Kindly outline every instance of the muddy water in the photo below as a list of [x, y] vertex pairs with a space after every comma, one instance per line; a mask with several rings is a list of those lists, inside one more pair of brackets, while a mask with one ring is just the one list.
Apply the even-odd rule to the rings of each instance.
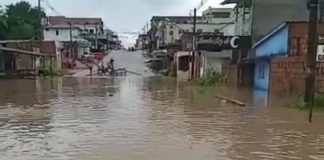
[[318, 113], [315, 117], [315, 123], [311, 124], [306, 123], [307, 118], [305, 112], [276, 107], [249, 106], [245, 107], [239, 107], [228, 104], [221, 104], [210, 95], [193, 90], [171, 79], [162, 78], [134, 77], [111, 79], [71, 78], [39, 80], [0, 80], [0, 160], [99, 160], [193, 160], [257, 160], [264, 159], [285, 160], [324, 159], [324, 114]]

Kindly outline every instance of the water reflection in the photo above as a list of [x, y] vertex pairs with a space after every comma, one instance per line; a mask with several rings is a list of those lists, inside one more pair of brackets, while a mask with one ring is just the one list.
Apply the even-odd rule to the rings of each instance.
[[263, 90], [255, 89], [251, 92], [253, 92], [253, 103], [255, 106], [262, 107], [268, 107], [269, 104], [268, 99], [269, 95], [268, 97], [268, 92], [267, 90]]
[[[130, 77], [117, 79], [102, 79], [80, 78], [25, 80], [0, 81], [0, 151], [1, 159], [8, 160], [16, 159], [55, 160], [75, 159], [86, 160], [93, 159], [97, 160], [110, 159], [122, 160], [131, 159], [139, 160], [162, 159], [180, 160], [201, 159], [205, 160], [220, 159], [224, 160], [239, 159], [257, 160], [262, 159], [322, 159], [324, 155], [324, 129], [321, 122], [324, 116], [320, 113], [316, 114], [316, 121], [312, 124], [305, 123], [306, 117], [305, 112], [276, 107], [238, 107], [230, 104], [222, 105], [215, 99], [203, 93], [195, 93], [186, 85], [177, 83], [174, 79], [162, 78], [151, 78]], [[264, 97], [264, 92], [254, 92], [256, 106], [265, 106], [267, 102]], [[235, 95], [243, 99], [249, 99], [247, 91], [235, 91], [227, 89], [221, 93]]]

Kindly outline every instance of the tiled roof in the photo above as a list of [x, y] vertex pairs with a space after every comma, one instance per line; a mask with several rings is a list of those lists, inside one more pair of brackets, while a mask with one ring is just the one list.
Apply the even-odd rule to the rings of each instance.
[[[63, 25], [49, 25], [43, 27], [46, 29], [68, 29], [72, 26], [66, 24], [61, 24]], [[81, 28], [74, 26], [71, 27], [74, 29], [78, 29], [81, 30]]]
[[[169, 19], [175, 22], [187, 22], [188, 20], [192, 20], [195, 18], [192, 16], [153, 16], [152, 19], [152, 21], [156, 20], [160, 21], [158, 20], [161, 20]], [[197, 16], [197, 20], [201, 20], [204, 18], [201, 16]]]
[[47, 18], [49, 19], [48, 20], [49, 24], [54, 25], [68, 25], [70, 22], [73, 25], [85, 25], [83, 24], [92, 25], [99, 25], [103, 23], [102, 19], [100, 18], [73, 18], [62, 16], [51, 16]]

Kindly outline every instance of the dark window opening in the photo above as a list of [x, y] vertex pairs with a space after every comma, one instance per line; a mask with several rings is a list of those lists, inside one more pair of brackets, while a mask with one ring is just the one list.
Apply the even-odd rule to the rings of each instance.
[[169, 34], [171, 36], [175, 33], [172, 31], [170, 31]]
[[177, 70], [184, 71], [189, 71], [189, 66], [190, 56], [183, 56], [179, 58], [179, 69]]
[[59, 34], [59, 30], [56, 30], [56, 36], [60, 35]]
[[231, 14], [230, 12], [214, 12], [210, 14], [215, 18], [230, 18]]

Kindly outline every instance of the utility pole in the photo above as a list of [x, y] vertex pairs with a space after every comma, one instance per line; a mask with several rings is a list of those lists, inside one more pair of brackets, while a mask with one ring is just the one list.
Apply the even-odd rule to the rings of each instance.
[[96, 22], [96, 26], [95, 37], [95, 47], [97, 51], [99, 47], [98, 46], [98, 25]]
[[70, 52], [71, 56], [72, 54], [75, 59], [76, 58], [75, 55], [73, 55], [73, 40], [72, 27], [72, 23], [71, 22], [67, 23], [69, 24], [70, 40]]
[[309, 109], [309, 122], [312, 122], [313, 116], [313, 111], [315, 104], [315, 77], [317, 49], [318, 38], [317, 33], [318, 12], [318, 10], [319, 0], [309, 0], [308, 2], [309, 12], [310, 10], [309, 19], [309, 25], [308, 40], [308, 44], [307, 65], [306, 72], [305, 93], [305, 100], [306, 104]]
[[42, 15], [41, 4], [41, 0], [38, 0], [38, 29], [37, 38], [40, 42], [42, 39]]
[[196, 49], [196, 22], [197, 14], [197, 10], [195, 7], [194, 11], [193, 24], [193, 32], [192, 39], [193, 37], [192, 43], [193, 41], [192, 46], [192, 56], [191, 60], [192, 58], [191, 74], [191, 79], [193, 80], [195, 77], [195, 62], [196, 58], [195, 60], [196, 53], [195, 55]]

